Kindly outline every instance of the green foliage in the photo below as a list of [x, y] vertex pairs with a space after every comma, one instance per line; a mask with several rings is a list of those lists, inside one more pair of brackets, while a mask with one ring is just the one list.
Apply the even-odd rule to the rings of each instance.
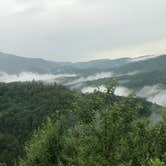
[[5, 163], [9, 165], [13, 165], [18, 156], [24, 156], [25, 152], [24, 151], [24, 146], [25, 142], [29, 140], [33, 134], [34, 130], [38, 129], [48, 116], [52, 117], [54, 121], [62, 114], [68, 114], [69, 110], [73, 108], [74, 96], [73, 92], [62, 86], [54, 85], [46, 85], [39, 83], [34, 82], [30, 83], [16, 83], [6, 84], [0, 83], [0, 162]]
[[69, 134], [66, 141], [66, 145], [67, 150], [65, 149], [64, 153], [69, 151], [72, 146], [72, 152], [69, 154], [65, 154], [66, 163], [69, 165], [78, 166], [76, 165], [82, 166], [89, 165], [94, 166], [98, 165], [103, 166], [112, 165], [116, 166], [121, 165], [131, 165], [136, 166], [143, 165], [147, 165], [149, 161], [151, 155], [152, 157], [151, 151], [154, 151], [155, 147], [151, 147], [152, 138], [150, 142], [149, 140], [148, 121], [144, 120], [140, 120], [138, 114], [139, 107], [136, 104], [134, 107], [130, 104], [117, 103], [104, 110], [100, 110], [95, 114], [94, 118], [90, 124], [82, 124], [74, 128]]
[[[146, 118], [140, 114], [140, 110], [142, 110], [142, 106], [139, 100], [138, 102], [131, 96], [125, 99], [117, 99], [112, 93], [108, 94], [109, 93], [104, 94], [99, 92], [94, 92], [96, 93], [89, 95], [82, 96], [78, 99], [82, 101], [77, 104], [74, 114], [77, 114], [77, 121], [74, 126], [66, 127], [63, 131], [59, 141], [51, 141], [51, 146], [56, 147], [60, 144], [62, 148], [53, 148], [51, 152], [47, 146], [47, 150], [43, 147], [43, 152], [37, 151], [36, 157], [40, 156], [35, 164], [36, 166], [41, 165], [41, 161], [47, 166], [54, 164], [60, 166], [106, 166], [110, 165], [117, 166], [147, 166], [151, 164], [155, 165], [157, 161], [150, 160], [153, 158], [162, 158], [166, 142], [164, 141], [166, 132], [166, 128], [163, 122], [153, 125]], [[33, 153], [30, 150], [27, 154], [24, 160], [22, 160], [20, 166], [22, 166], [22, 162], [32, 161], [31, 157], [28, 155]], [[54, 131], [47, 139], [53, 138], [53, 140], [57, 140]], [[52, 162], [48, 162], [49, 157], [45, 157], [53, 154], [57, 154], [52, 158]], [[108, 100], [109, 94], [114, 98], [114, 102]], [[57, 121], [53, 128], [57, 129], [59, 125]], [[40, 143], [40, 137], [38, 137], [35, 144]], [[65, 120], [61, 125], [67, 126]], [[29, 163], [29, 166], [33, 166], [34, 164]], [[28, 147], [31, 149], [31, 142]], [[46, 154], [46, 156], [42, 157], [42, 154]], [[86, 116], [82, 115], [86, 112]]]
[[[11, 165], [9, 164], [13, 164], [13, 158], [16, 158], [19, 154], [20, 146], [18, 140], [12, 135], [8, 133], [9, 134], [4, 134], [0, 133], [0, 155], [1, 153], [0, 157], [0, 161], [2, 162]], [[1, 165], [3, 165], [2, 163]]]
[[63, 144], [63, 140], [62, 136], [64, 131], [63, 127], [64, 127], [60, 121], [57, 121], [56, 124], [52, 124], [54, 123], [49, 119], [48, 119], [46, 124], [39, 132], [35, 133], [28, 145], [26, 147], [26, 151], [27, 155], [25, 159], [20, 161], [20, 166], [44, 166], [48, 165], [49, 166], [58, 165], [59, 158], [61, 149], [62, 149]]
[[165, 164], [158, 159], [154, 159], [156, 160], [151, 160], [150, 162], [150, 166], [165, 166]]
[[[127, 98], [114, 96], [114, 88], [115, 84], [111, 85], [107, 93], [102, 93], [97, 91], [92, 94], [83, 94], [69, 90], [62, 86], [54, 85], [45, 85], [33, 82], [34, 83], [26, 83], [0, 84], [0, 162], [5, 163], [9, 166], [40, 166], [107, 166], [111, 165], [116, 166], [149, 166], [165, 164], [166, 140], [166, 132], [165, 115], [159, 123], [151, 124], [148, 117], [151, 113], [152, 104], [143, 100], [137, 99], [131, 95]], [[23, 144], [26, 144], [25, 149]]]

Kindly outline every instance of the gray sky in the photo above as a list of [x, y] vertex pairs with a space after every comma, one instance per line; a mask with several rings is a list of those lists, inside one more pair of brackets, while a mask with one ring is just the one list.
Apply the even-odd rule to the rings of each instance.
[[13, 53], [20, 56], [33, 57], [39, 57], [56, 61], [78, 61], [103, 58], [116, 58], [130, 56], [130, 57], [147, 55], [148, 54], [157, 54], [155, 55], [166, 53], [166, 4], [166, 0], [0, 0], [0, 50], [4, 52]]

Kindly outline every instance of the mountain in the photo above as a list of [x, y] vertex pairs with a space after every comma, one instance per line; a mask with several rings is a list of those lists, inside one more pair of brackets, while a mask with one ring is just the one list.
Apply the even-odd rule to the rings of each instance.
[[[141, 99], [130, 99], [122, 97], [118, 97], [113, 94], [105, 94], [101, 93], [87, 94], [78, 93], [77, 91], [73, 91], [63, 86], [54, 84], [54, 85], [43, 84], [36, 82], [29, 83], [10, 83], [8, 84], [0, 83], [0, 152], [0, 165], [12, 166], [16, 165], [16, 161], [21, 157], [24, 158], [26, 150], [24, 149], [24, 145], [27, 145], [27, 141], [32, 137], [33, 133], [36, 133], [49, 116], [53, 121], [57, 121], [61, 117], [63, 120], [67, 119], [67, 124], [63, 121], [62, 125], [63, 131], [68, 132], [67, 128], [71, 129], [75, 126], [80, 124], [82, 125], [89, 122], [92, 118], [95, 122], [95, 118], [101, 118], [98, 113], [103, 110], [107, 108], [116, 108], [112, 110], [119, 110], [119, 108], [124, 107], [122, 110], [128, 114], [125, 114], [124, 113], [125, 120], [122, 127], [125, 131], [128, 127], [124, 129], [124, 124], [128, 125], [131, 119], [134, 112], [137, 111], [138, 115], [137, 117], [140, 118], [140, 117], [148, 119], [152, 122], [158, 121], [158, 116], [160, 119], [160, 111], [161, 107]], [[58, 137], [58, 141], [49, 142], [46, 143], [52, 146], [48, 149], [56, 150], [52, 143], [55, 142], [60, 142], [64, 140]], [[38, 141], [39, 144], [36, 146], [31, 146], [37, 150], [41, 142], [45, 146], [42, 141]], [[42, 157], [40, 156], [33, 165], [29, 164], [26, 166], [39, 166], [35, 163]], [[120, 120], [117, 116], [122, 114], [113, 113], [116, 119], [114, 123], [119, 119]], [[96, 128], [100, 125], [100, 119], [96, 119], [98, 122]], [[45, 149], [41, 147], [40, 151], [46, 153]], [[44, 166], [48, 166], [53, 164], [45, 164], [44, 162]], [[142, 107], [138, 107], [138, 103], [142, 105]], [[125, 107], [123, 106], [126, 102], [128, 103]], [[117, 105], [119, 103], [119, 107], [112, 107]], [[32, 153], [31, 156], [37, 156]], [[49, 156], [44, 154], [43, 156], [47, 157]], [[55, 134], [60, 132], [54, 131]], [[84, 126], [89, 127], [89, 124]], [[45, 139], [47, 137], [40, 137]], [[71, 149], [67, 152], [71, 152]], [[54, 154], [59, 154], [55, 152]], [[155, 114], [155, 117], [152, 115]]]
[[137, 60], [139, 61], [132, 60], [131, 62], [117, 68], [114, 68], [113, 71], [115, 73], [115, 77], [116, 77], [123, 82], [124, 82], [123, 85], [128, 87], [131, 88], [138, 89], [144, 86], [150, 86], [158, 84], [163, 84], [161, 85], [166, 86], [166, 55], [161, 55], [161, 56], [149, 58], [142, 60]]
[[166, 55], [154, 56], [147, 56], [135, 58], [125, 58], [110, 60], [111, 59], [92, 60], [94, 61], [72, 63], [70, 62], [54, 62], [41, 59], [19, 57], [14, 55], [8, 54], [0, 53], [0, 82], [28, 81], [37, 80], [35, 81], [54, 82], [59, 83], [74, 89], [80, 90], [86, 93], [89, 92], [93, 92], [97, 85], [103, 91], [106, 83], [109, 84], [114, 77], [118, 82], [118, 89], [116, 94], [122, 96], [126, 96], [134, 90], [139, 97], [147, 98], [147, 100], [160, 105], [166, 106], [166, 101], [165, 103], [166, 95]]
[[157, 57], [151, 56], [147, 56], [139, 58], [123, 58], [111, 60], [109, 59], [94, 60], [86, 62], [79, 62], [75, 63], [67, 62], [56, 62], [45, 60], [38, 58], [28, 58], [16, 56], [11, 54], [7, 54], [0, 52], [0, 71], [3, 72], [1, 71], [11, 74], [17, 74], [23, 72], [34, 72], [42, 74], [45, 73], [62, 73], [66, 72], [71, 73], [78, 73], [84, 74], [89, 72], [90, 73], [109, 71], [111, 70], [112, 71], [118, 74], [124, 74], [133, 71], [145, 72], [162, 71], [166, 69], [166, 56], [162, 55]]
[[99, 69], [103, 70], [117, 67], [123, 66], [123, 65], [128, 63], [130, 60], [130, 58], [120, 58], [122, 59], [118, 59], [112, 60], [108, 59], [94, 60], [86, 62], [81, 62], [75, 63], [74, 62], [73, 67], [80, 69]]
[[49, 61], [37, 58], [29, 58], [21, 57], [10, 54], [6, 54], [1, 52], [0, 55], [0, 71], [2, 71], [11, 74], [17, 74], [21, 72], [29, 72], [46, 73], [54, 73], [73, 72], [78, 73], [82, 71], [82, 70], [86, 71], [87, 70], [94, 70], [99, 71], [106, 70], [121, 66], [129, 62], [129, 58], [125, 58], [113, 60], [106, 59], [89, 61], [90, 62], [80, 62], [76, 63], [66, 62], [57, 62]]
[[[56, 163], [62, 165], [88, 165], [90, 162], [93, 165], [104, 165], [140, 165], [143, 163], [147, 165], [154, 160], [161, 165], [157, 158], [164, 162], [165, 145], [166, 129], [164, 111], [161, 114], [160, 110], [166, 105], [166, 56], [162, 55], [157, 57], [151, 56], [147, 56], [139, 58], [126, 58], [111, 60], [107, 59], [84, 62], [73, 63], [67, 62], [53, 62], [40, 59], [26, 58], [0, 53], [0, 138], [0, 165], [9, 166], [20, 165], [18, 166], [53, 165]], [[112, 81], [115, 77], [119, 82], [117, 86]], [[134, 89], [136, 93], [136, 97], [133, 95], [128, 96]], [[48, 123], [45, 127], [44, 123], [48, 117]], [[101, 94], [99, 91], [106, 92]], [[112, 154], [111, 158], [108, 154]], [[41, 81], [36, 82], [31, 80]], [[58, 84], [66, 85], [67, 87]], [[95, 91], [95, 93], [89, 93]]]
[[21, 72], [29, 72], [46, 73], [52, 73], [57, 72], [55, 73], [63, 72], [63, 71], [68, 64], [69, 63], [58, 63], [45, 60], [37, 58], [29, 58], [21, 57], [9, 54], [6, 54], [1, 52], [0, 55], [0, 71], [2, 71], [11, 74], [17, 74]]

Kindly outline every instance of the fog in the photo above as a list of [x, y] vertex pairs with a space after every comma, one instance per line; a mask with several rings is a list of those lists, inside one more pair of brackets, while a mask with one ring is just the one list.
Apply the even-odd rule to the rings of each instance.
[[60, 80], [61, 79], [67, 77], [74, 77], [77, 75], [71, 74], [60, 74], [56, 75], [52, 74], [41, 74], [29, 72], [22, 72], [19, 74], [8, 74], [4, 72], [0, 72], [0, 82], [10, 83], [11, 82], [18, 82], [33, 81], [33, 80], [36, 81], [41, 81], [50, 83], [53, 82], [59, 82]]
[[[166, 106], [166, 89], [165, 89], [160, 85], [155, 85], [153, 86], [146, 86], [141, 89], [140, 90], [136, 92], [136, 96], [139, 97], [144, 98], [148, 101], [159, 105], [162, 106]], [[118, 86], [115, 91], [115, 95], [119, 96], [123, 96], [126, 97], [130, 95], [134, 90], [121, 86]], [[103, 85], [99, 86], [98, 88], [94, 87], [84, 87], [82, 90], [83, 93], [92, 93], [96, 90], [98, 90], [102, 92], [106, 92], [106, 87]]]
[[[155, 85], [153, 86], [146, 86], [141, 89], [138, 91], [136, 91], [136, 96], [139, 97], [144, 98], [148, 101], [159, 105], [162, 106], [166, 106], [166, 89], [165, 89], [160, 85]], [[121, 87], [117, 87], [115, 91], [115, 95], [120, 96], [125, 96], [125, 97], [127, 96], [135, 90], [128, 89], [130, 88], [123, 87], [119, 86]]]
[[[103, 85], [102, 85], [98, 87], [85, 87], [82, 89], [82, 93], [93, 93], [96, 89], [96, 91], [105, 92], [107, 91], [107, 88]], [[115, 90], [115, 95], [120, 96], [124, 96], [126, 97], [133, 91], [129, 89], [121, 86], [118, 86]]]
[[132, 71], [134, 72], [130, 72], [122, 74], [118, 74], [116, 75], [115, 73], [111, 72], [105, 72], [97, 73], [93, 75], [90, 75], [85, 77], [81, 77], [65, 84], [65, 85], [70, 86], [77, 86], [77, 84], [82, 85], [82, 83], [90, 81], [95, 81], [100, 79], [109, 78], [116, 77], [125, 76], [129, 76], [134, 75], [139, 73], [139, 71]]
[[67, 85], [72, 85], [81, 83], [89, 81], [93, 81], [106, 78], [110, 78], [113, 77], [113, 73], [111, 72], [102, 72], [100, 73], [96, 73], [96, 74], [85, 77], [81, 77], [77, 79], [66, 84]]
[[153, 56], [155, 55], [150, 55], [152, 56], [145, 56], [133, 58], [130, 60], [132, 62], [143, 61], [156, 58], [160, 55]]
[[155, 85], [153, 86], [146, 86], [140, 90], [137, 94], [138, 97], [142, 97], [147, 99], [149, 101], [153, 103], [155, 103], [162, 106], [166, 106], [166, 89], [165, 89], [160, 85]]
[[82, 88], [81, 92], [82, 90], [82, 93], [93, 93], [95, 91], [106, 92], [107, 90], [107, 88], [103, 85], [102, 85], [98, 87], [90, 87], [92, 86]]
[[155, 124], [163, 119], [162, 118], [160, 111], [152, 111], [151, 115], [149, 117], [150, 122], [154, 124]]
[[[8, 74], [4, 72], [0, 72], [0, 82], [8, 83], [12, 82], [16, 82], [35, 81], [40, 81], [48, 83], [52, 83], [54, 82], [58, 83], [62, 83], [64, 78], [74, 78], [77, 76], [74, 74], [60, 74], [56, 75], [52, 74], [41, 74], [29, 72], [23, 72], [19, 74]], [[138, 97], [145, 98], [146, 100], [151, 102], [162, 106], [166, 106], [166, 89], [164, 89], [161, 85], [157, 84], [159, 85], [150, 86], [146, 86], [136, 92], [136, 96]], [[113, 75], [113, 73], [109, 72], [102, 72], [104, 73], [99, 73], [85, 77], [81, 77], [72, 81], [68, 83], [66, 83], [66, 85], [71, 86], [83, 85], [81, 84], [88, 81], [92, 81], [105, 78], [111, 78]], [[118, 86], [115, 90], [115, 95], [119, 96], [123, 96], [127, 97], [128, 95], [132, 93], [133, 90], [122, 86]], [[98, 91], [105, 92], [107, 91], [106, 87], [103, 85], [98, 86], [100, 87], [91, 86], [82, 88], [82, 93], [92, 93], [96, 90]]]
[[118, 87], [117, 87], [115, 91], [115, 95], [120, 96], [124, 96], [125, 97], [129, 96], [132, 92], [133, 91], [125, 87], [120, 86]]
[[126, 73], [116, 75], [117, 77], [124, 76], [130, 76], [135, 75], [140, 73], [142, 72], [135, 70], [137, 71], [134, 71]]

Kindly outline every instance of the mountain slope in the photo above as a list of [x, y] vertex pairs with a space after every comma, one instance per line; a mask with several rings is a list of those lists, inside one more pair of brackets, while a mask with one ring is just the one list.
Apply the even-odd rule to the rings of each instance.
[[[110, 106], [119, 101], [133, 105], [137, 106], [136, 102], [137, 103], [142, 105], [142, 107], [139, 107], [138, 115], [148, 118], [151, 116], [151, 113], [157, 110], [160, 110], [161, 107], [153, 104], [142, 99], [135, 99], [129, 100], [128, 98], [120, 97], [110, 94], [97, 93], [93, 94], [82, 94], [75, 91], [72, 91], [67, 88], [60, 85], [45, 85], [41, 83], [32, 82], [30, 83], [9, 83], [11, 84], [0, 83], [0, 165], [5, 162], [9, 166], [13, 166], [15, 161], [20, 155], [24, 157], [24, 151], [23, 147], [26, 141], [30, 138], [34, 131], [38, 129], [46, 119], [49, 115], [55, 122], [60, 116], [67, 117], [68, 122], [67, 127], [71, 126], [77, 122], [78, 118], [78, 113], [83, 119], [90, 120], [91, 115], [92, 117], [96, 110], [97, 111], [106, 107], [110, 108]], [[99, 97], [103, 100], [99, 100], [98, 96]]]
[[63, 72], [68, 63], [59, 63], [48, 61], [42, 59], [34, 58], [29, 58], [19, 57], [14, 55], [8, 54], [0, 53], [0, 71], [2, 71], [11, 74], [17, 74], [21, 72], [29, 72], [46, 73], [56, 73]]
[[[19, 57], [7, 54], [0, 53], [0, 82], [28, 81], [32, 81], [32, 80], [48, 82], [52, 83], [55, 82], [69, 87], [73, 89], [81, 90], [87, 88], [91, 89], [97, 86], [102, 86], [106, 83], [111, 82], [112, 78], [116, 78], [122, 91], [118, 94], [126, 96], [134, 90], [142, 97], [148, 98], [148, 100], [166, 107], [166, 103], [164, 100], [166, 97], [166, 55], [156, 56], [147, 56], [136, 58], [124, 58], [112, 60], [107, 59], [95, 60], [87, 62], [79, 62], [75, 63], [65, 62], [67, 63], [59, 62], [55, 62], [47, 61], [40, 59], [27, 58]], [[140, 95], [140, 91], [142, 92], [146, 88], [151, 88], [151, 93], [144, 94]], [[30, 72], [32, 73], [25, 73]], [[46, 80], [49, 79], [49, 81]]]
[[79, 62], [75, 63], [65, 62], [54, 62], [41, 59], [37, 58], [31, 58], [19, 57], [14, 55], [2, 53], [0, 53], [0, 71], [1, 71], [14, 74], [22, 72], [27, 72], [48, 73], [56, 73], [69, 72], [82, 73], [80, 74], [88, 73], [88, 71], [91, 73], [96, 71], [97, 72], [110, 71], [110, 70], [116, 73], [123, 74], [133, 71], [145, 72], [160, 71], [166, 70], [166, 56], [162, 55], [157, 57], [151, 57], [135, 58], [134, 59], [130, 58], [124, 58], [112, 60], [108, 59], [95, 60], [86, 62]]
[[130, 58], [125, 58], [114, 60], [102, 59], [104, 60], [97, 60], [86, 62], [71, 63], [69, 62], [54, 62], [36, 58], [31, 58], [19, 57], [14, 55], [2, 53], [0, 53], [0, 71], [1, 71], [12, 74], [17, 74], [21, 72], [28, 72], [47, 73], [60, 73], [67, 72], [81, 73], [83, 74], [84, 73], [88, 70], [90, 72], [89, 70], [94, 71], [100, 71], [112, 69], [116, 67], [122, 66], [127, 63], [128, 63], [129, 59]]

